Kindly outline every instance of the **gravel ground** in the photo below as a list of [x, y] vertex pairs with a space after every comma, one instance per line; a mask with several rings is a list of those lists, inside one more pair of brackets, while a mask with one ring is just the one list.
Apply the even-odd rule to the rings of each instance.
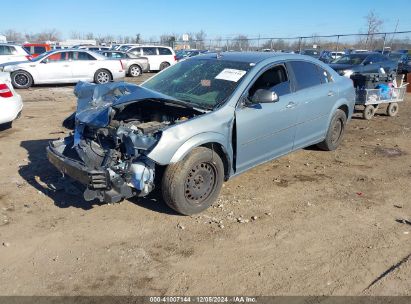
[[[111, 205], [85, 202], [74, 184], [64, 181], [46, 159], [45, 148], [49, 140], [64, 136], [69, 132], [61, 126], [62, 120], [75, 109], [76, 100], [71, 86], [44, 86], [19, 91], [25, 102], [24, 112], [11, 129], [0, 133], [0, 257], [0, 294], [5, 295], [246, 295], [411, 295], [411, 186], [411, 94], [406, 95], [407, 102], [400, 105], [400, 114], [394, 118], [379, 114], [372, 120], [353, 119], [349, 125], [342, 146], [334, 152], [324, 152], [313, 149], [305, 149], [257, 167], [225, 184], [218, 202], [203, 214], [187, 217], [176, 215], [155, 195], [142, 199], [134, 199]], [[152, 74], [146, 74], [136, 80], [127, 78], [138, 83]]]

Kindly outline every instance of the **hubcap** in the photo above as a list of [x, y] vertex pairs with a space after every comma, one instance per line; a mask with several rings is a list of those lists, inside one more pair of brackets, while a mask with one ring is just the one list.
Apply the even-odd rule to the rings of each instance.
[[131, 70], [131, 75], [134, 76], [139, 76], [140, 74], [140, 69], [137, 67], [132, 67]]
[[98, 73], [97, 77], [97, 81], [100, 83], [107, 83], [109, 81], [109, 77], [108, 73], [104, 72], [99, 72], [101, 73]]
[[391, 113], [394, 114], [397, 110], [397, 105], [396, 107], [395, 105], [391, 107]]
[[203, 202], [209, 197], [213, 190], [215, 186], [216, 180], [216, 170], [215, 166], [211, 163], [199, 163], [193, 167], [189, 173], [186, 178], [185, 185], [185, 196], [188, 201], [193, 204], [199, 205]]
[[14, 79], [17, 84], [21, 86], [27, 85], [29, 81], [28, 77], [26, 75], [22, 74], [17, 74]]
[[331, 136], [331, 140], [333, 144], [337, 143], [341, 135], [342, 131], [342, 124], [341, 120], [338, 120], [335, 124], [333, 128]]

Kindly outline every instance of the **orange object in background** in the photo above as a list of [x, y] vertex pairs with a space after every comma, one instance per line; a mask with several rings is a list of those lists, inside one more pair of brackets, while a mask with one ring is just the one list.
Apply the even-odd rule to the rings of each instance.
[[[411, 80], [411, 73], [409, 73], [406, 75], [406, 79], [405, 82], [409, 83]], [[407, 87], [406, 91], [407, 93], [411, 93], [411, 87], [410, 83]]]
[[43, 53], [51, 50], [51, 46], [49, 44], [33, 43], [26, 43], [28, 44], [24, 44], [23, 47], [32, 57], [36, 57]]

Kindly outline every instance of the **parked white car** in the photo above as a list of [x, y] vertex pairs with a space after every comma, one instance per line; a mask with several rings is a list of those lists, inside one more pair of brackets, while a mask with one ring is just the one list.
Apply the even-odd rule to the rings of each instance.
[[161, 46], [138, 46], [128, 50], [127, 53], [133, 54], [137, 56], [142, 56], [148, 58], [149, 62], [149, 70], [154, 71], [162, 70], [178, 62], [174, 51], [171, 47]]
[[0, 130], [6, 129], [11, 127], [13, 121], [19, 116], [21, 112], [23, 107], [23, 103], [20, 95], [15, 92], [11, 84], [10, 74], [8, 73], [0, 72]]
[[79, 81], [87, 81], [102, 84], [125, 77], [125, 69], [121, 60], [111, 60], [100, 54], [91, 51], [77, 50], [56, 50], [45, 53], [29, 61], [17, 63], [0, 65], [0, 71], [11, 72], [11, 80], [14, 87], [19, 89], [28, 88], [34, 84], [75, 83]]
[[22, 46], [17, 45], [0, 43], [0, 64], [9, 62], [26, 61], [30, 59], [32, 57], [23, 48]]

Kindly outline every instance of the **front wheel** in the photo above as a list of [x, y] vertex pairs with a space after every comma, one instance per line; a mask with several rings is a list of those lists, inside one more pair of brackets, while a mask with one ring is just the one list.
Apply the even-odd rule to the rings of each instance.
[[181, 161], [177, 163], [169, 165], [165, 171], [162, 181], [162, 192], [163, 198], [167, 205], [176, 211], [184, 215], [191, 215], [201, 212], [211, 206], [218, 196], [220, 192], [224, 179], [224, 167], [221, 159], [216, 152], [204, 147], [197, 147]]
[[97, 70], [94, 76], [94, 82], [98, 84], [104, 84], [110, 82], [112, 79], [111, 73], [108, 70], [102, 69], [98, 70]]
[[320, 149], [328, 151], [332, 151], [336, 149], [340, 144], [343, 137], [344, 132], [347, 119], [345, 112], [339, 109], [334, 113], [331, 122], [327, 132], [325, 140], [317, 145]]
[[19, 70], [12, 73], [11, 74], [11, 78], [13, 87], [19, 89], [26, 89], [32, 86], [33, 82], [33, 79], [31, 75], [27, 72], [22, 70]]

